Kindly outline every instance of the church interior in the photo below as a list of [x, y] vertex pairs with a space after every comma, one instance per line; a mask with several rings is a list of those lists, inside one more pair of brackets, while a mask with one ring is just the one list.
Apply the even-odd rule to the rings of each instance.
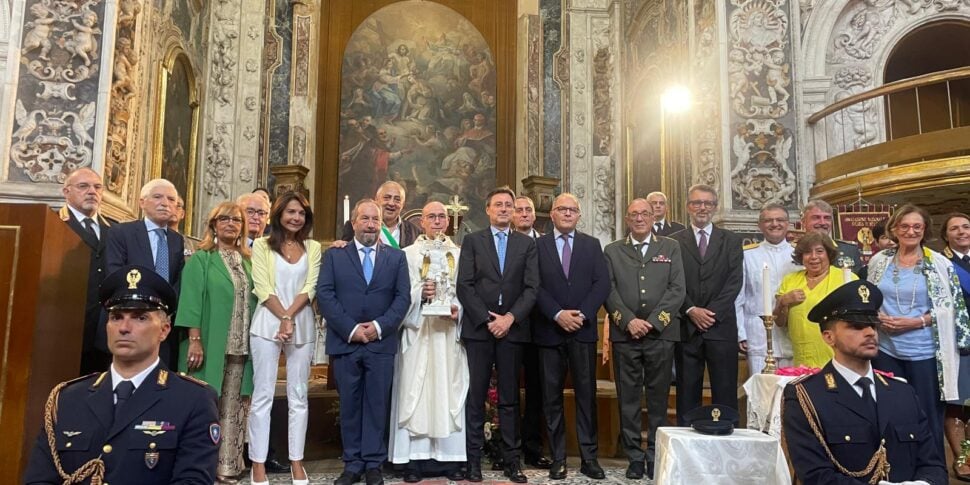
[[[446, 201], [466, 209], [456, 237], [487, 227], [485, 197], [502, 184], [533, 198], [539, 222], [547, 224], [555, 195], [572, 192], [583, 212], [577, 229], [607, 243], [625, 237], [624, 211], [631, 200], [659, 190], [667, 194], [670, 219], [685, 223], [687, 188], [701, 182], [719, 191], [716, 223], [757, 243], [759, 209], [778, 202], [796, 216], [809, 199], [823, 199], [842, 212], [882, 210], [914, 202], [936, 217], [970, 210], [970, 0], [0, 0], [0, 296], [0, 363], [0, 426], [8, 432], [0, 447], [1, 469], [21, 471], [38, 428], [47, 391], [56, 383], [77, 376], [76, 354], [47, 344], [21, 318], [34, 318], [46, 336], [60, 331], [58, 306], [81, 308], [83, 297], [50, 283], [79, 267], [67, 235], [45, 222], [45, 213], [64, 205], [62, 187], [72, 171], [88, 167], [104, 179], [101, 215], [118, 222], [140, 219], [139, 190], [149, 179], [171, 180], [185, 204], [180, 233], [199, 239], [211, 208], [264, 186], [273, 196], [292, 190], [306, 193], [316, 215], [312, 236], [326, 247], [340, 235], [351, 206], [391, 179], [408, 190], [404, 218], [417, 217], [428, 200]], [[336, 392], [323, 365], [312, 367], [307, 455], [315, 477], [338, 459]], [[611, 366], [597, 370], [601, 457], [619, 456]], [[273, 441], [285, 449], [285, 425], [273, 430]], [[49, 264], [41, 257], [49, 251], [67, 251], [66, 256]], [[277, 403], [273, 413], [285, 417], [286, 407]], [[275, 395], [286, 401], [282, 380]], [[572, 455], [577, 437], [567, 435]]]

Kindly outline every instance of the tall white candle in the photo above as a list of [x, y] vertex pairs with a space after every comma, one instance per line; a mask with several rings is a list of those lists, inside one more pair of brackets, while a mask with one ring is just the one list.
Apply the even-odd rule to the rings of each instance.
[[343, 202], [344, 219], [344, 223], [350, 220], [350, 205], [349, 196], [345, 195]]
[[773, 312], [773, 302], [770, 273], [768, 264], [766, 262], [763, 266], [762, 277], [762, 287], [764, 311], [763, 315], [771, 315]]

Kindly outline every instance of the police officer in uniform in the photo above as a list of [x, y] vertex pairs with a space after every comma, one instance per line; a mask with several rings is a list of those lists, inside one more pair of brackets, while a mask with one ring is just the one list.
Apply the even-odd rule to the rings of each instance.
[[214, 484], [221, 435], [214, 390], [203, 382], [171, 372], [159, 361], [159, 346], [172, 329], [169, 316], [174, 309], [176, 294], [170, 285], [152, 270], [137, 266], [125, 266], [105, 278], [99, 297], [108, 314], [107, 328], [108, 346], [113, 356], [110, 370], [57, 385], [46, 402], [44, 425], [33, 451], [23, 481], [27, 484], [164, 484], [175, 483]]
[[863, 280], [845, 284], [822, 300], [809, 314], [809, 320], [819, 323], [823, 338], [834, 350], [834, 357], [819, 373], [792, 382], [785, 389], [783, 418], [784, 434], [793, 466], [798, 477], [805, 485], [824, 484], [868, 484], [944, 485], [948, 482], [945, 464], [938, 447], [933, 443], [925, 414], [919, 407], [915, 392], [908, 384], [873, 371], [870, 361], [878, 354], [876, 326], [883, 297], [876, 286]]

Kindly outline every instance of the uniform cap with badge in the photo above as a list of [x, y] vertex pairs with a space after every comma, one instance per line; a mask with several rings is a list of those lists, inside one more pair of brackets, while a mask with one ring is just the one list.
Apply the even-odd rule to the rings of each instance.
[[703, 434], [712, 435], [729, 435], [733, 433], [735, 427], [738, 425], [740, 417], [738, 411], [730, 407], [721, 405], [709, 405], [696, 408], [686, 414], [686, 420], [693, 429]]
[[99, 294], [99, 300], [102, 306], [108, 311], [119, 310], [162, 310], [171, 315], [175, 311], [177, 299], [176, 292], [168, 282], [153, 270], [142, 266], [128, 265], [122, 267], [108, 275], [102, 284]]
[[838, 321], [844, 321], [857, 328], [874, 327], [879, 323], [878, 313], [883, 301], [883, 295], [876, 285], [864, 280], [859, 280], [843, 284], [819, 302], [808, 314], [808, 319], [819, 324], [821, 330], [825, 330], [831, 325]]

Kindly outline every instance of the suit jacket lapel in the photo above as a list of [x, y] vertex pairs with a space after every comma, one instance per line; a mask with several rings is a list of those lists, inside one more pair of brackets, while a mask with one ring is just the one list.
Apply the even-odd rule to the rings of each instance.
[[[386, 262], [386, 258], [389, 257], [387, 253], [387, 246], [379, 242], [375, 246], [375, 261], [371, 281], [368, 286], [378, 280], [379, 274], [383, 271], [385, 266], [387, 266]], [[403, 228], [402, 230], [402, 237], [403, 235]]]
[[[703, 263], [703, 260], [700, 256], [694, 231], [692, 226], [691, 226], [679, 236], [681, 236], [680, 241], [681, 241], [686, 253], [690, 254], [698, 263]], [[710, 244], [708, 246], [710, 250]]]
[[620, 246], [624, 254], [635, 261], [636, 263], [640, 263], [642, 259], [640, 254], [638, 254], [635, 246], [631, 241], [629, 237], [627, 237], [624, 244]]
[[120, 414], [111, 427], [112, 428], [105, 440], [109, 440], [119, 433], [126, 429], [130, 423], [143, 414], [161, 398], [160, 392], [167, 390], [167, 385], [160, 384], [158, 377], [159, 372], [163, 370], [160, 363], [145, 379], [128, 400], [122, 409]]
[[883, 385], [883, 379], [889, 379], [875, 374], [875, 381], [878, 421], [880, 429], [880, 436], [882, 436], [883, 432], [890, 422], [893, 407], [892, 403], [896, 401], [895, 392], [891, 384]]
[[874, 420], [878, 416], [873, 416], [867, 406], [856, 392], [852, 383], [848, 383], [834, 367], [830, 363], [821, 371], [824, 373], [829, 373], [833, 375], [836, 382], [836, 388], [828, 391], [837, 393], [836, 401], [853, 412], [857, 414], [873, 424], [877, 424]]
[[[568, 279], [562, 269], [562, 266], [557, 247], [557, 243], [554, 237], [538, 240], [541, 246], [539, 249], [547, 253], [547, 256], [550, 260], [559, 262], [558, 269], [558, 273], [564, 280]], [[575, 252], [575, 237], [574, 239], [573, 249]]]
[[356, 243], [353, 239], [344, 249], [345, 253], [352, 263], [352, 264], [356, 269], [358, 275], [365, 284], [366, 286], [366, 280], [363, 273], [363, 270], [359, 255], [359, 252], [356, 245]]
[[652, 260], [659, 252], [659, 243], [658, 239], [654, 236], [648, 245], [647, 250], [643, 257], [643, 262], [648, 262]]
[[183, 244], [182, 243], [183, 251], [178, 251], [179, 239], [183, 237], [182, 235], [171, 229], [166, 229], [166, 235], [169, 257], [170, 282], [174, 282], [175, 275], [173, 274], [179, 263], [179, 258], [184, 258], [184, 239], [182, 240]]
[[147, 266], [153, 269], [155, 268], [155, 260], [150, 240], [149, 238], [155, 236], [149, 233], [143, 219], [142, 220], [138, 220], [139, 226], [137, 226], [136, 239], [139, 246], [141, 246], [142, 254], [147, 254], [147, 260], [149, 263]]
[[[493, 264], [496, 274], [503, 277], [499, 264], [496, 244], [495, 243], [495, 239], [490, 227], [483, 232], [482, 237], [485, 238], [485, 247], [489, 249], [487, 252], [490, 260]], [[506, 245], [506, 258], [508, 255], [508, 239]]]
[[714, 260], [718, 255], [725, 240], [723, 233], [720, 229], [715, 226], [712, 226], [711, 234], [709, 236], [709, 242], [707, 251], [704, 258], [705, 261], [710, 260]]
[[96, 384], [92, 384], [89, 388], [89, 394], [85, 401], [91, 411], [97, 418], [104, 430], [108, 431], [112, 426], [114, 408], [113, 397], [113, 390], [110, 372], [105, 372], [98, 378], [100, 382], [96, 380]]

